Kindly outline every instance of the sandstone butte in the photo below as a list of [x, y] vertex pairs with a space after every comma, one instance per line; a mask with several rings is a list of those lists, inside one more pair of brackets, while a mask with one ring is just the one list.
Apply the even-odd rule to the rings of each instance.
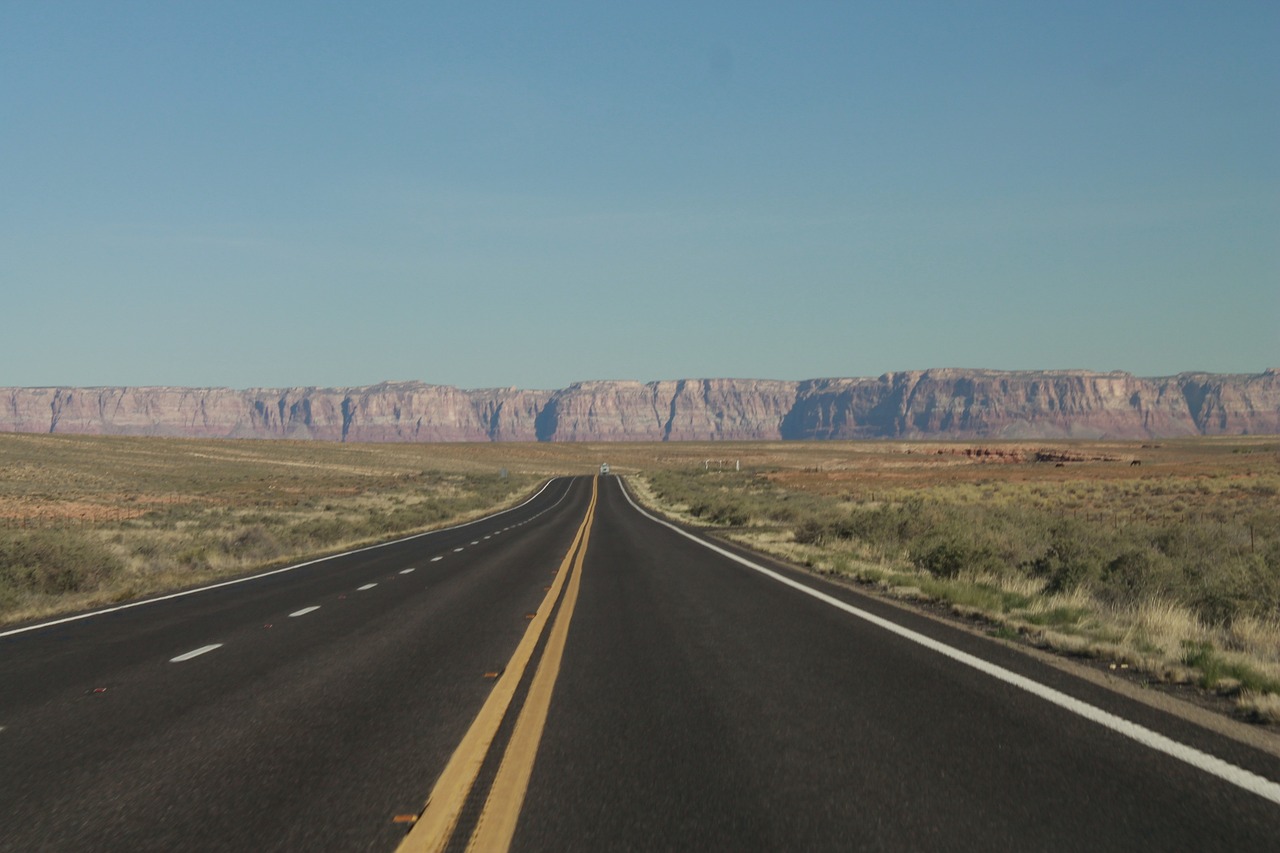
[[41, 387], [0, 389], [0, 432], [308, 439], [360, 442], [526, 441], [602, 441], [1077, 438], [1143, 439], [1203, 435], [1280, 434], [1280, 369], [1249, 375], [1187, 373], [1161, 378], [1141, 378], [1122, 372], [933, 369], [890, 373], [874, 378], [837, 378], [794, 381], [727, 379], [579, 382], [561, 390], [467, 389], [414, 382], [386, 382], [365, 387], [258, 389], [155, 387]]

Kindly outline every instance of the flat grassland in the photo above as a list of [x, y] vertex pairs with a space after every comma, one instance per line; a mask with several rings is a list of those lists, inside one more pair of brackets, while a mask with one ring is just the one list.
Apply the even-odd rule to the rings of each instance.
[[1001, 635], [1234, 697], [1242, 716], [1280, 722], [1280, 436], [1148, 442], [1062, 441], [979, 442], [758, 442], [643, 444], [352, 444], [0, 434], [0, 624], [142, 596], [458, 522], [518, 502], [548, 475], [593, 473], [604, 460], [633, 484], [643, 501], [677, 518], [819, 571], [866, 584], [894, 597], [932, 601]]

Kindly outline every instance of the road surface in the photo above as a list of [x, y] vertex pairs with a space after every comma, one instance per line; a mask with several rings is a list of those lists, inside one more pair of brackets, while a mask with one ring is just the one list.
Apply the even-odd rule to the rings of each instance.
[[665, 525], [634, 508], [616, 477], [556, 479], [524, 505], [489, 519], [209, 589], [51, 624], [0, 631], [0, 850], [495, 850], [716, 850], [1275, 849], [1280, 833], [1280, 760], [1048, 667], [1005, 647]]

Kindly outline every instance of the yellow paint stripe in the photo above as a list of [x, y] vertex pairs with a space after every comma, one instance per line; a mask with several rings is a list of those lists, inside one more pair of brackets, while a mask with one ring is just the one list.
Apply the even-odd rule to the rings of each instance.
[[573, 563], [574, 556], [584, 545], [593, 516], [596, 502], [596, 488], [594, 480], [592, 498], [582, 522], [537, 615], [533, 619], [478, 715], [455, 751], [435, 785], [420, 817], [397, 849], [397, 853], [441, 853], [452, 835], [465, 802], [531, 658], [535, 647], [545, 628], [554, 603], [564, 585]]
[[[510, 848], [544, 729], [555, 684], [560, 669], [569, 629], [580, 586], [582, 567], [590, 536], [589, 526], [576, 559], [565, 595], [503, 759], [468, 847], [468, 851], [506, 851]], [[593, 480], [592, 516], [594, 512], [596, 492]]]

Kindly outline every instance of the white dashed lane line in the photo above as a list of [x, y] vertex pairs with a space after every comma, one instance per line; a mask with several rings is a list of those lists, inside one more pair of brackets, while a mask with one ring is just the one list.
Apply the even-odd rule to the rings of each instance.
[[371, 589], [377, 586], [377, 583], [371, 583], [364, 585], [357, 588], [357, 591], [366, 591]]
[[479, 540], [478, 540], [468, 543], [473, 546], [474, 546], [479, 544]]
[[223, 645], [219, 643], [207, 645], [169, 659], [171, 663], [177, 663], [186, 661], [220, 648]]
[[431, 562], [436, 562], [441, 560], [444, 558], [441, 556], [436, 556], [431, 559]]
[[399, 574], [403, 575], [411, 573], [415, 571], [415, 568], [407, 568], [400, 571]]
[[320, 609], [320, 606], [311, 606], [299, 610], [289, 614], [290, 618], [303, 616], [319, 609]]
[[464, 547], [460, 547], [453, 549], [454, 554], [455, 553], [462, 552], [464, 549]]

